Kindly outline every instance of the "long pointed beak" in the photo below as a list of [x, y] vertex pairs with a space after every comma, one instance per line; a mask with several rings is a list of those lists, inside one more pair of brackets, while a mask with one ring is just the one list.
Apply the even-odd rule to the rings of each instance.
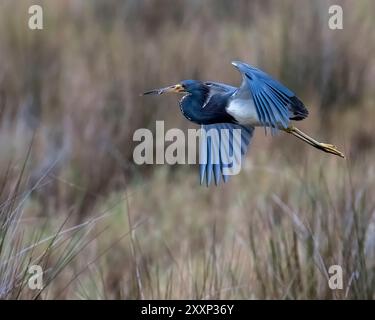
[[185, 92], [185, 90], [181, 84], [178, 84], [174, 85], [163, 88], [151, 90], [143, 93], [143, 95], [160, 95], [164, 93], [180, 93]]

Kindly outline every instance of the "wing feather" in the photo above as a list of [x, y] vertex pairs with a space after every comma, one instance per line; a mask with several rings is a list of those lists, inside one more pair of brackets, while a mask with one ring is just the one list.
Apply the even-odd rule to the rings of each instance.
[[[224, 182], [228, 182], [229, 175], [224, 172], [226, 168], [230, 168], [234, 163], [228, 163], [228, 159], [232, 157], [236, 163], [241, 163], [242, 158], [247, 152], [253, 133], [254, 128], [250, 126], [247, 127], [235, 124], [227, 123], [218, 123], [220, 124], [202, 125], [201, 130], [205, 132], [206, 139], [200, 139], [200, 177], [200, 182], [202, 185], [205, 181], [207, 186], [210, 185], [213, 177], [216, 185], [218, 185], [222, 178]], [[234, 129], [238, 129], [241, 130], [240, 138], [234, 134]]]
[[307, 109], [302, 104], [292, 91], [270, 76], [266, 73], [254, 67], [239, 61], [236, 61], [231, 63], [239, 70], [243, 77], [243, 81], [240, 87], [234, 95], [242, 96], [246, 96], [247, 91], [249, 91], [254, 102], [255, 107], [260, 124], [266, 128], [270, 128], [272, 135], [278, 128], [287, 128], [291, 117], [300, 120], [306, 117], [308, 113]]

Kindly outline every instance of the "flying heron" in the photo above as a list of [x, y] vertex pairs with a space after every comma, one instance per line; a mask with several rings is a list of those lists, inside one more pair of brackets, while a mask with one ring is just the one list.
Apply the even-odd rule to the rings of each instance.
[[[211, 184], [212, 175], [217, 185], [222, 177], [225, 183], [229, 176], [223, 173], [223, 169], [228, 165], [222, 161], [222, 153], [231, 153], [237, 144], [241, 153], [240, 159], [246, 154], [255, 127], [263, 127], [273, 134], [279, 130], [289, 133], [318, 149], [344, 158], [343, 154], [334, 145], [318, 142], [291, 124], [291, 120], [299, 121], [305, 119], [308, 115], [308, 111], [300, 99], [289, 89], [263, 71], [243, 62], [235, 61], [231, 63], [240, 71], [242, 78], [242, 83], [238, 88], [225, 84], [210, 81], [186, 80], [174, 85], [145, 92], [144, 95], [170, 93], [180, 93], [184, 95], [179, 103], [182, 114], [190, 121], [199, 125], [204, 131], [215, 130], [219, 131], [225, 129], [231, 133], [235, 129], [240, 130], [240, 139], [231, 141], [229, 150], [219, 150], [221, 145], [216, 143], [216, 147], [209, 144], [209, 140], [201, 141], [200, 152], [205, 151], [207, 155], [206, 161], [200, 164], [200, 180], [201, 184], [206, 180], [207, 185]], [[219, 161], [214, 162], [214, 154]]]

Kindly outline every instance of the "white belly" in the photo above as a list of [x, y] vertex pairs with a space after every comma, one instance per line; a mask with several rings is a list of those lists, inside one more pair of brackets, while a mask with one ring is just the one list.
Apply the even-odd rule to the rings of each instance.
[[260, 125], [258, 116], [252, 99], [240, 99], [236, 98], [230, 102], [226, 110], [239, 124], [243, 125], [247, 125], [258, 126]]

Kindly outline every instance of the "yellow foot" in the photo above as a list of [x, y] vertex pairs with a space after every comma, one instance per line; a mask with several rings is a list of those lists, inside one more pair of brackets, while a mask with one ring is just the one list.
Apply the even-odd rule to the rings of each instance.
[[343, 158], [345, 158], [345, 155], [341, 152], [339, 151], [335, 145], [323, 143], [320, 143], [317, 147], [323, 151], [339, 156]]

